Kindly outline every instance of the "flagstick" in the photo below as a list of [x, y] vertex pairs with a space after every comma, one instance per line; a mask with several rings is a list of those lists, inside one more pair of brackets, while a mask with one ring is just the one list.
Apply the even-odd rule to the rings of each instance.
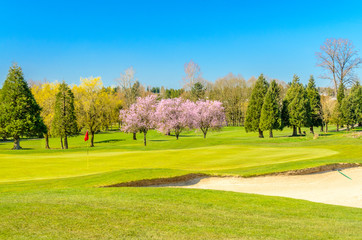
[[87, 148], [87, 171], [89, 168], [89, 145], [86, 140]]

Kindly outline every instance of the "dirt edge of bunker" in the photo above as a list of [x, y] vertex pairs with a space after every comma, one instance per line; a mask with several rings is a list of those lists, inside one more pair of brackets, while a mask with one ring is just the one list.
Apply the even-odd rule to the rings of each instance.
[[[114, 184], [110, 185], [102, 186], [100, 187], [147, 187], [164, 185], [181, 183], [189, 181], [196, 179], [200, 179], [208, 177], [241, 177], [243, 176], [227, 175], [216, 175], [200, 173], [191, 173], [189, 174], [166, 178], [162, 178], [146, 179], [133, 181]], [[362, 165], [358, 163], [336, 163], [334, 164], [330, 164], [314, 167], [302, 169], [284, 171], [280, 172], [268, 173], [264, 174], [252, 175], [244, 177], [243, 178], [257, 177], [274, 176], [280, 176], [303, 175], [326, 172], [330, 171], [341, 170], [349, 168], [359, 167]]]

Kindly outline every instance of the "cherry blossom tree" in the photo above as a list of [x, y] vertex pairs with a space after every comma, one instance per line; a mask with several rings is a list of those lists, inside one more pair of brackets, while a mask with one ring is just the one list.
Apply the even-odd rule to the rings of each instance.
[[160, 101], [157, 107], [156, 112], [156, 118], [158, 119], [158, 123], [157, 123], [159, 131], [165, 133], [169, 133], [173, 131], [175, 134], [177, 140], [180, 134], [186, 127], [191, 129], [194, 125], [194, 119], [190, 115], [190, 110], [195, 108], [195, 103], [188, 100], [184, 101], [180, 98], [175, 98], [173, 99], [164, 99]]
[[191, 111], [195, 122], [195, 127], [199, 128], [203, 133], [205, 139], [207, 133], [209, 129], [218, 129], [225, 125], [225, 118], [224, 109], [221, 102], [217, 101], [211, 101], [207, 100], [205, 101], [197, 101], [196, 103], [196, 107]]
[[156, 126], [156, 117], [155, 113], [156, 109], [156, 103], [157, 103], [155, 95], [149, 95], [149, 96], [142, 98], [141, 97], [137, 98], [136, 103], [132, 104], [128, 110], [121, 110], [120, 115], [123, 123], [122, 130], [129, 133], [140, 132], [144, 134], [144, 144], [146, 147], [146, 137], [147, 133], [150, 129], [154, 129]]

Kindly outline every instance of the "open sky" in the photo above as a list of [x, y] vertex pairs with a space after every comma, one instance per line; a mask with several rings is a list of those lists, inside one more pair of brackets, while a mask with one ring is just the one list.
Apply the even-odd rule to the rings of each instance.
[[[247, 79], [260, 74], [290, 82], [294, 73], [301, 77], [302, 82], [306, 83], [311, 73], [316, 76], [318, 86], [327, 86], [330, 82], [317, 78], [322, 72], [316, 65], [317, 60], [315, 54], [326, 38], [347, 38], [352, 40], [357, 49], [362, 49], [362, 1], [211, 1], [136, 1], [30, 1], [2, 0], [0, 4], [0, 84], [5, 80], [10, 65], [16, 61], [23, 69], [26, 79], [55, 81], [55, 80], [78, 84], [80, 77], [101, 76], [105, 85], [116, 85], [115, 79], [127, 68], [133, 66], [139, 81], [144, 85], [161, 86], [176, 88], [181, 87], [184, 74], [184, 64], [191, 60], [199, 64], [204, 78], [212, 82], [229, 73], [240, 74]], [[360, 68], [357, 73], [362, 78], [362, 72]]]

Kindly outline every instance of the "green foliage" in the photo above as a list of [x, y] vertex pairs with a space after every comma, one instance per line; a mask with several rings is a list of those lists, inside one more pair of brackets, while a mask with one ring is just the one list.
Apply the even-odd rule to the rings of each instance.
[[310, 126], [314, 126], [319, 127], [317, 126], [322, 126], [322, 111], [321, 98], [319, 93], [316, 87], [315, 82], [313, 76], [311, 76], [308, 84], [306, 90], [309, 101], [310, 107]]
[[343, 83], [340, 83], [340, 85], [338, 89], [337, 96], [337, 100], [340, 105], [341, 105], [343, 100], [345, 96], [345, 88]]
[[262, 107], [264, 102], [264, 98], [268, 90], [268, 84], [263, 75], [264, 74], [261, 74], [256, 82], [252, 91], [246, 114], [245, 125], [245, 130], [248, 132], [254, 132], [259, 130], [260, 120]]
[[202, 99], [206, 98], [205, 97], [205, 91], [206, 91], [204, 86], [199, 82], [197, 82], [192, 86], [191, 91], [191, 96], [192, 100], [196, 101]]
[[309, 122], [309, 116], [310, 110], [309, 100], [307, 96], [307, 93], [303, 85], [299, 81], [299, 77], [295, 74], [291, 86], [288, 90], [285, 98], [284, 105], [284, 118], [286, 118], [285, 116], [288, 116], [288, 121], [284, 124], [293, 128], [298, 127], [307, 126]]
[[177, 98], [181, 96], [181, 94], [185, 93], [184, 92], [184, 89], [167, 89], [165, 90], [165, 94], [164, 98]]
[[356, 121], [356, 117], [355, 112], [354, 105], [352, 101], [352, 97], [353, 96], [349, 95], [343, 99], [342, 102], [341, 107], [341, 111], [344, 125], [345, 124], [347, 124], [347, 128], [349, 128], [349, 126], [352, 126]]
[[356, 84], [352, 87], [351, 92], [351, 96], [352, 106], [355, 112], [356, 121], [358, 122], [361, 127], [362, 123], [362, 86], [358, 83], [360, 82], [356, 82]]
[[54, 116], [52, 124], [52, 134], [61, 138], [69, 136], [76, 135], [78, 132], [77, 122], [76, 117], [74, 105], [74, 95], [68, 85], [64, 82], [59, 85], [59, 91], [56, 95], [55, 105], [54, 110]]
[[15, 148], [20, 148], [18, 141], [21, 136], [40, 136], [47, 131], [40, 114], [41, 108], [40, 108], [30, 90], [27, 83], [24, 79], [22, 70], [18, 65], [13, 65], [10, 69], [0, 94], [0, 109], [1, 115], [0, 124], [2, 133], [13, 137], [15, 141], [17, 141]]
[[264, 131], [267, 130], [277, 129], [281, 127], [281, 119], [280, 98], [280, 89], [278, 85], [275, 80], [273, 80], [270, 85], [266, 94], [262, 108], [261, 112], [260, 125], [260, 129]]

